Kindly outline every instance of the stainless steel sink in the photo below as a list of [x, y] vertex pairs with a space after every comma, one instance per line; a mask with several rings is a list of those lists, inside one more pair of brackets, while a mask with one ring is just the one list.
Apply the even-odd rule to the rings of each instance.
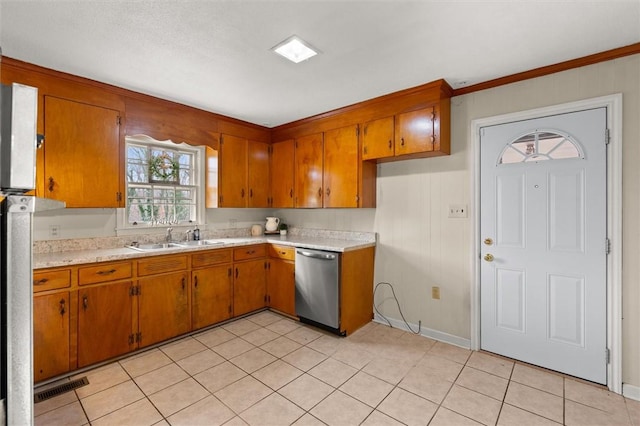
[[135, 243], [130, 245], [126, 246], [128, 248], [139, 251], [153, 251], [171, 249], [184, 247], [176, 243], [165, 243], [143, 244], [139, 244]]
[[195, 241], [187, 241], [175, 243], [180, 246], [187, 247], [201, 246], [220, 245], [224, 244], [224, 242], [223, 241], [211, 240], [199, 240]]

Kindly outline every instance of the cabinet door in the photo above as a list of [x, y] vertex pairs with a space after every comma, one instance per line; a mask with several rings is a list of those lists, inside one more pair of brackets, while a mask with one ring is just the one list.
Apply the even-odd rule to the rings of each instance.
[[299, 138], [295, 140], [295, 206], [299, 208], [318, 208], [323, 206], [323, 134], [319, 133]]
[[34, 380], [37, 382], [69, 371], [70, 355], [70, 333], [69, 310], [70, 294], [69, 291], [34, 297], [33, 308], [34, 321], [33, 328], [34, 356]]
[[269, 144], [261, 142], [252, 141], [248, 141], [248, 197], [247, 206], [257, 208], [265, 208], [269, 207], [270, 170], [269, 153]]
[[65, 201], [67, 207], [121, 207], [120, 196], [120, 165], [121, 153], [119, 141], [119, 112], [114, 110], [53, 97], [45, 96], [44, 116], [45, 134], [44, 152], [45, 156], [44, 177], [45, 197]]
[[122, 283], [107, 284], [95, 287], [84, 288], [79, 291], [78, 336], [78, 367], [84, 367], [128, 352], [135, 349], [134, 342], [130, 337], [132, 333], [132, 297], [130, 293], [132, 282], [120, 282]]
[[192, 272], [192, 325], [193, 329], [198, 329], [228, 319], [232, 316], [233, 277], [232, 270], [232, 266], [229, 264], [198, 270]]
[[277, 310], [290, 315], [295, 315], [295, 289], [294, 262], [277, 259], [270, 259], [268, 264], [267, 277], [267, 285], [268, 303], [270, 307]]
[[394, 156], [394, 117], [387, 117], [380, 119], [374, 120], [363, 124], [362, 139], [363, 144], [362, 155], [362, 160], [370, 160]]
[[421, 109], [397, 115], [395, 125], [395, 155], [408, 154], [433, 151], [435, 139], [434, 134], [434, 122], [435, 112], [433, 107]]
[[328, 131], [324, 133], [324, 171], [323, 178], [324, 200], [323, 204], [324, 208], [347, 207], [358, 207], [358, 173], [359, 169], [358, 154], [358, 129], [355, 125]]
[[294, 140], [292, 139], [276, 143], [272, 145], [271, 165], [271, 187], [272, 207], [277, 208], [290, 208], [294, 207], [294, 176], [295, 172], [294, 155]]
[[222, 135], [220, 145], [220, 158], [219, 207], [247, 207], [247, 140], [243, 138], [226, 135]]
[[139, 279], [138, 283], [140, 293], [138, 299], [140, 347], [144, 347], [179, 335], [188, 332], [190, 327], [190, 315], [188, 302], [189, 277], [187, 271], [163, 275], [151, 276]]
[[266, 262], [264, 259], [249, 261], [234, 264], [234, 284], [233, 313], [235, 317], [264, 307], [266, 295]]

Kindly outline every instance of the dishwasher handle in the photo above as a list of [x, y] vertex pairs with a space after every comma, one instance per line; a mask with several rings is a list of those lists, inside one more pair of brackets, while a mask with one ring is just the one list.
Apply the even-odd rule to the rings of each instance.
[[296, 250], [296, 253], [306, 257], [317, 259], [326, 260], [332, 260], [336, 259], [336, 255], [332, 254], [318, 253], [300, 250]]

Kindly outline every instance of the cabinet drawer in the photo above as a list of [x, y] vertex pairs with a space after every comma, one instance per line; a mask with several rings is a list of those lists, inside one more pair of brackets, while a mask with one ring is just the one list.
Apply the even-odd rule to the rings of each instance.
[[62, 270], [55, 270], [39, 272], [35, 272], [33, 276], [33, 291], [36, 292], [69, 287], [71, 282], [71, 271], [67, 268]]
[[84, 285], [112, 281], [129, 278], [132, 276], [132, 271], [131, 262], [120, 262], [118, 263], [114, 263], [98, 264], [87, 267], [82, 267], [78, 269], [78, 285]]
[[264, 243], [259, 245], [252, 245], [234, 249], [234, 260], [244, 260], [265, 257], [266, 253], [266, 248]]
[[192, 268], [196, 268], [213, 265], [224, 263], [230, 263], [232, 260], [232, 249], [224, 249], [222, 250], [211, 250], [198, 253], [191, 255], [191, 262]]
[[183, 255], [181, 256], [176, 256], [152, 258], [138, 261], [137, 263], [138, 267], [138, 276], [143, 276], [163, 273], [183, 270], [187, 269], [188, 263], [188, 255]]
[[273, 258], [277, 258], [285, 260], [291, 260], [291, 261], [295, 260], [295, 248], [288, 246], [275, 245], [271, 244], [273, 245], [269, 245], [269, 257]]

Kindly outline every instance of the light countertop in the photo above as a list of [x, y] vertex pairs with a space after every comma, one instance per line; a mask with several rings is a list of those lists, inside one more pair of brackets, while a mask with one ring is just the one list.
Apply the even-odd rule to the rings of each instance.
[[57, 267], [89, 263], [123, 260], [153, 256], [183, 253], [190, 253], [205, 250], [218, 249], [264, 243], [269, 243], [303, 248], [342, 252], [376, 246], [375, 237], [371, 239], [353, 239], [331, 238], [320, 235], [291, 235], [287, 236], [273, 235], [265, 235], [258, 237], [216, 238], [211, 239], [222, 242], [222, 244], [188, 247], [180, 247], [146, 251], [138, 251], [127, 247], [107, 248], [98, 248], [42, 253], [34, 253], [33, 257], [34, 269]]

